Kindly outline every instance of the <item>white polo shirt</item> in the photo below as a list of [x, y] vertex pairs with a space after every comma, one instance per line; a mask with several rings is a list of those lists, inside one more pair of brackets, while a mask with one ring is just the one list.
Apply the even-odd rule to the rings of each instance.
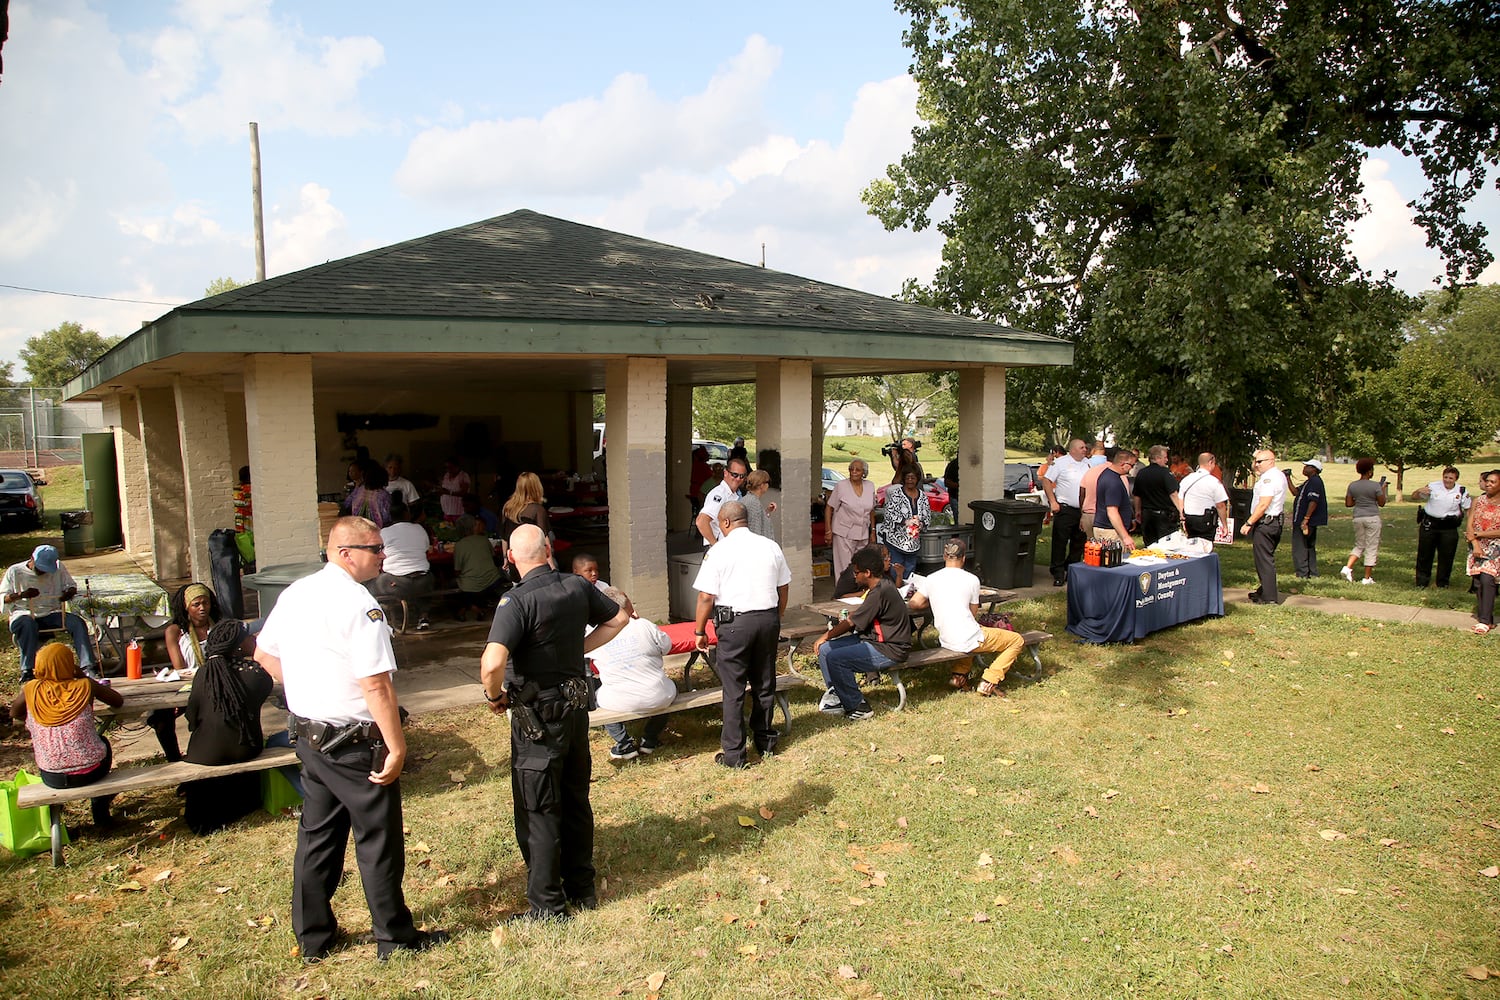
[[[723, 504], [731, 500], [740, 499], [737, 489], [722, 482], [706, 496], [700, 514], [709, 516], [713, 536], [716, 541], [724, 538], [718, 521], [719, 511]], [[711, 544], [704, 538], [704, 546]]]
[[1183, 502], [1184, 515], [1202, 516], [1211, 508], [1228, 500], [1227, 492], [1219, 479], [1210, 472], [1201, 468], [1184, 478], [1179, 488], [1179, 494]]
[[389, 624], [371, 593], [337, 565], [330, 564], [314, 574], [296, 581], [281, 595], [257, 639], [258, 647], [280, 659], [288, 709], [300, 717], [337, 724], [373, 720], [358, 679], [396, 671]]
[[1428, 484], [1429, 498], [1423, 506], [1428, 517], [1443, 518], [1458, 516], [1470, 508], [1473, 498], [1457, 483], [1451, 491], [1440, 480]]
[[773, 541], [742, 526], [736, 528], [706, 552], [694, 585], [697, 591], [714, 595], [716, 604], [728, 606], [737, 612], [776, 609], [779, 604], [778, 587], [790, 584], [791, 572], [780, 547]]
[[1271, 468], [1257, 479], [1252, 492], [1252, 513], [1262, 497], [1270, 496], [1270, 504], [1262, 517], [1277, 517], [1283, 515], [1287, 490], [1287, 480], [1285, 474], [1273, 464]]
[[1054, 493], [1059, 503], [1075, 508], [1079, 506], [1079, 490], [1084, 474], [1091, 468], [1088, 459], [1075, 460], [1069, 454], [1052, 461], [1045, 478], [1054, 484]]

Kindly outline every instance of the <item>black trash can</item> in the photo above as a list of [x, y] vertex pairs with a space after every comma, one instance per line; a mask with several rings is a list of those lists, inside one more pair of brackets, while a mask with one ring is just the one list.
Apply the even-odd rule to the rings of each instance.
[[1235, 532], [1237, 536], [1240, 530], [1248, 521], [1252, 509], [1253, 489], [1230, 488], [1226, 491], [1229, 497], [1230, 515], [1233, 519]]
[[975, 500], [968, 503], [975, 516], [974, 528], [980, 579], [985, 585], [998, 588], [1030, 587], [1032, 583], [1037, 545], [1047, 513], [1045, 506], [1025, 501], [1002, 500]]
[[244, 620], [244, 597], [241, 576], [241, 562], [234, 531], [229, 529], [216, 529], [210, 533], [209, 546], [212, 586], [223, 614], [227, 617]]
[[61, 527], [63, 531], [64, 556], [76, 556], [94, 553], [95, 548], [93, 534], [93, 514], [88, 511], [67, 511], [60, 514]]

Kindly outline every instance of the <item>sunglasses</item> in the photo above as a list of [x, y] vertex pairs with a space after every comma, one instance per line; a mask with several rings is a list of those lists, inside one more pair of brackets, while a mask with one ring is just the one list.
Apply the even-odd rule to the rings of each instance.
[[380, 554], [385, 552], [385, 544], [347, 544], [339, 546], [340, 549], [354, 549], [372, 552], [373, 553]]
[[725, 471], [723, 475], [727, 479], [743, 479], [747, 477], [747, 473], [740, 473]]

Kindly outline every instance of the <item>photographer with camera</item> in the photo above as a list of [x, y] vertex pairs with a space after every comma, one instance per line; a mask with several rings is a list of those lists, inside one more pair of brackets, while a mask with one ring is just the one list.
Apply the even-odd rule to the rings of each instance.
[[907, 469], [914, 469], [917, 474], [919, 485], [925, 478], [922, 467], [915, 454], [922, 446], [919, 440], [909, 437], [905, 437], [899, 441], [882, 447], [881, 454], [889, 457], [894, 472], [891, 484], [900, 484]]

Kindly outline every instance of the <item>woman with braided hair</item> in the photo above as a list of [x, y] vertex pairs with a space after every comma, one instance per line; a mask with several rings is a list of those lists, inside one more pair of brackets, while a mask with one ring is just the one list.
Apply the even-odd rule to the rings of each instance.
[[[193, 763], [209, 765], [235, 764], [256, 758], [267, 745], [289, 745], [285, 731], [265, 740], [260, 720], [261, 708], [275, 685], [271, 677], [258, 665], [240, 654], [248, 633], [245, 625], [236, 619], [225, 619], [212, 626], [202, 646], [206, 657], [195, 676], [186, 709], [190, 737], [185, 759]], [[205, 834], [226, 826], [257, 808], [261, 802], [259, 774], [249, 773], [185, 783], [186, 822], [196, 833]]]

